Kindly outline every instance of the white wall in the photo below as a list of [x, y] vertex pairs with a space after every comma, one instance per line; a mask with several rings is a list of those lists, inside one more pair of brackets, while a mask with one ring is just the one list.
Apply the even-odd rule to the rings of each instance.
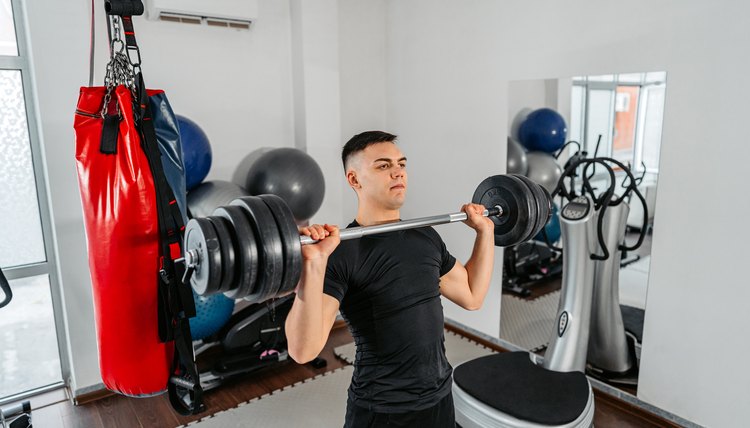
[[[387, 123], [389, 128], [401, 136], [401, 147], [409, 159], [410, 179], [409, 197], [401, 215], [405, 218], [455, 211], [469, 200], [480, 181], [488, 176], [506, 172], [507, 94], [508, 79], [497, 78], [497, 67], [484, 66], [499, 23], [489, 26], [477, 25], [478, 16], [466, 17], [465, 13], [480, 15], [487, 13], [485, 3], [472, 3], [472, 8], [457, 2], [448, 10], [438, 2], [388, 2], [387, 29]], [[446, 316], [492, 336], [499, 336], [502, 250], [496, 252], [496, 270], [483, 309], [468, 313], [444, 299]], [[473, 232], [460, 224], [438, 228], [450, 251], [465, 263], [473, 246]]]
[[508, 135], [520, 143], [519, 134], [520, 125], [531, 111], [544, 107], [554, 107], [547, 104], [547, 86], [545, 80], [521, 80], [509, 82], [507, 96], [507, 113]]
[[389, 131], [386, 127], [386, 39], [385, 35], [386, 23], [386, 2], [367, 0], [339, 0], [339, 50], [341, 111], [341, 140], [338, 147], [339, 164], [336, 179], [342, 183], [342, 205], [344, 226], [356, 217], [357, 203], [356, 193], [345, 182], [343, 168], [340, 164], [340, 153], [344, 143], [356, 134], [369, 130], [378, 130]]
[[[272, 0], [259, 0], [258, 19], [249, 32], [183, 24], [150, 22], [135, 17], [136, 34], [142, 49], [144, 75], [148, 86], [165, 89], [176, 112], [190, 117], [201, 125], [211, 140], [214, 157], [210, 178], [229, 180], [236, 165], [245, 154], [260, 146], [294, 146], [290, 49], [290, 18], [289, 3]], [[74, 155], [73, 115], [79, 87], [88, 83], [89, 1], [48, 2], [26, 1], [37, 87], [54, 225], [57, 235], [59, 263], [65, 310], [67, 315], [72, 371], [71, 387], [75, 395], [100, 382], [96, 344], [92, 297]], [[98, 16], [96, 82], [101, 82], [106, 59], [106, 36], [103, 16]]]
[[323, 172], [326, 186], [324, 199], [321, 208], [310, 220], [311, 223], [322, 223], [339, 224], [343, 221], [341, 213], [342, 182], [338, 158], [336, 154], [341, 142], [341, 116], [339, 51], [338, 0], [319, 0], [315, 1], [291, 0], [293, 42], [291, 46], [294, 81], [296, 147], [307, 151], [319, 164]]
[[[737, 139], [743, 134], [750, 84], [743, 74], [750, 64], [746, 53], [750, 40], [750, 29], [745, 22], [750, 4], [732, 0], [719, 5], [698, 1], [636, 1], [626, 4], [590, 0], [560, 1], [472, 1], [389, 1], [387, 20], [387, 124], [402, 135], [413, 171], [409, 211], [456, 208], [450, 204], [466, 199], [482, 177], [504, 171], [508, 110], [508, 81], [516, 80], [666, 69], [669, 78], [655, 227], [639, 394], [639, 398], [700, 424], [711, 426], [740, 426], [750, 418], [750, 408], [739, 403], [750, 403], [750, 373], [738, 357], [750, 353], [744, 325], [750, 291], [737, 268], [744, 265], [746, 230], [738, 229], [750, 207], [744, 181], [734, 171], [745, 171], [750, 147]], [[500, 285], [497, 274], [485, 309], [474, 315], [461, 315], [447, 307], [447, 314], [486, 333], [496, 328]], [[441, 232], [456, 253], [467, 254], [470, 234], [455, 227]]]

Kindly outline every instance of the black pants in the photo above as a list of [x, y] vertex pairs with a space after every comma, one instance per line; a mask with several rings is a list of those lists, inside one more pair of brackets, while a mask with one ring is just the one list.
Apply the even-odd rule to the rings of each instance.
[[456, 428], [455, 413], [452, 392], [432, 407], [422, 410], [404, 413], [383, 413], [373, 412], [365, 408], [356, 405], [348, 400], [344, 428], [376, 428], [380, 427], [439, 428]]

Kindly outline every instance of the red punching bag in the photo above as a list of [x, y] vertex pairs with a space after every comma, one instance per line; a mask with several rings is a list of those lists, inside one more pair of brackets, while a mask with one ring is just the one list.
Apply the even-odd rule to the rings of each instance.
[[130, 51], [138, 51], [130, 16], [117, 16], [110, 22], [123, 24], [126, 44], [119, 40], [119, 25], [114, 25], [114, 39], [127, 46], [128, 56], [113, 48], [105, 79], [106, 87], [81, 87], [74, 121], [77, 169], [84, 216], [94, 301], [101, 376], [107, 389], [126, 395], [139, 397], [157, 395], [169, 389], [172, 406], [183, 415], [203, 411], [202, 394], [194, 361], [188, 317], [195, 315], [190, 287], [181, 281], [183, 272], [176, 262], [181, 256], [182, 215], [162, 164], [157, 135], [149, 103], [149, 95], [164, 94], [159, 91], [146, 91], [140, 71], [129, 58]]
[[159, 231], [153, 178], [134, 123], [131, 91], [123, 86], [118, 86], [112, 95], [116, 100], [122, 119], [119, 123], [116, 152], [108, 155], [100, 150], [103, 126], [101, 108], [106, 91], [104, 87], [81, 88], [74, 124], [76, 135], [76, 156], [80, 190], [83, 203], [98, 336], [100, 368], [104, 384], [108, 389], [132, 396], [152, 395], [166, 390], [173, 354], [173, 342], [161, 343], [158, 336], [157, 277], [159, 257]]

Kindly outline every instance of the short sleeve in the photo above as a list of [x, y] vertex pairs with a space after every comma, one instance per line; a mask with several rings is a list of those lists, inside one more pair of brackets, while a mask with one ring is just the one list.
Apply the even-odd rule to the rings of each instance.
[[348, 276], [345, 261], [340, 252], [338, 251], [341, 246], [338, 247], [330, 257], [326, 270], [323, 292], [335, 298], [340, 302], [343, 300], [348, 288]]
[[450, 254], [443, 240], [440, 238], [441, 261], [440, 272], [440, 277], [441, 277], [448, 273], [455, 266], [456, 262], [456, 258]]

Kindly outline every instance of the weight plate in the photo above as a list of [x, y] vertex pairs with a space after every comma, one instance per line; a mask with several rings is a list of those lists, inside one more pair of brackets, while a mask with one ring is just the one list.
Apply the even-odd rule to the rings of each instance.
[[194, 251], [198, 256], [198, 262], [192, 275], [190, 281], [191, 285], [197, 294], [202, 295], [210, 295], [218, 292], [221, 281], [221, 257], [220, 246], [216, 231], [211, 223], [205, 219], [199, 218], [197, 219], [191, 219], [186, 226], [184, 236], [184, 251]]
[[242, 207], [254, 229], [260, 259], [258, 277], [258, 281], [252, 295], [244, 298], [254, 303], [261, 302], [275, 296], [278, 292], [281, 285], [284, 265], [283, 247], [278, 226], [268, 206], [259, 197], [252, 196], [235, 199], [231, 204]]
[[225, 218], [216, 216], [209, 216], [208, 219], [212, 224], [217, 232], [217, 236], [219, 241], [222, 265], [222, 277], [219, 291], [224, 292], [232, 290], [236, 276], [236, 269], [238, 265], [235, 255], [235, 246], [233, 242], [231, 225]]
[[529, 189], [528, 197], [530, 201], [531, 210], [530, 213], [530, 227], [529, 234], [521, 241], [524, 242], [530, 240], [534, 235], [540, 221], [540, 202], [538, 200], [534, 182], [514, 174], [513, 177], [521, 181]]
[[491, 218], [495, 225], [495, 246], [510, 246], [522, 242], [523, 238], [529, 235], [532, 227], [531, 221], [532, 199], [528, 196], [531, 192], [525, 184], [517, 178], [506, 175], [495, 175], [487, 178], [480, 183], [473, 195], [472, 202], [481, 204], [486, 207], [501, 206], [504, 212], [503, 216], [495, 216]]
[[551, 218], [554, 213], [552, 197], [551, 196], [547, 189], [542, 186], [538, 186], [541, 190], [543, 195], [542, 204], [545, 208], [546, 214], [543, 218], [543, 223], [538, 232], [542, 230], [547, 224]]
[[537, 184], [534, 189], [538, 191], [538, 196], [540, 203], [541, 210], [539, 215], [540, 217], [540, 221], [532, 237], [540, 233], [548, 223], [552, 215], [553, 211], [552, 204], [552, 200], [550, 195], [548, 191], [541, 185]]
[[256, 243], [256, 236], [249, 221], [240, 207], [228, 206], [216, 208], [213, 214], [214, 216], [221, 217], [229, 221], [234, 231], [231, 235], [237, 240], [233, 242], [235, 250], [235, 257], [239, 264], [235, 268], [237, 279], [231, 290], [224, 292], [225, 295], [230, 298], [242, 298], [251, 293], [255, 287], [258, 278], [259, 260], [259, 253]]
[[546, 223], [546, 220], [548, 211], [544, 203], [545, 196], [541, 189], [541, 187], [529, 178], [522, 175], [513, 174], [513, 176], [524, 182], [530, 190], [533, 197], [533, 201], [536, 208], [536, 214], [532, 221], [534, 225], [529, 236], [524, 241], [531, 239], [536, 236], [537, 232], [543, 228]]
[[295, 222], [293, 214], [291, 210], [281, 197], [270, 194], [258, 195], [266, 204], [269, 208], [276, 221], [282, 242], [284, 263], [282, 281], [278, 294], [282, 294], [295, 290], [301, 276], [302, 262], [302, 256], [299, 231]]

